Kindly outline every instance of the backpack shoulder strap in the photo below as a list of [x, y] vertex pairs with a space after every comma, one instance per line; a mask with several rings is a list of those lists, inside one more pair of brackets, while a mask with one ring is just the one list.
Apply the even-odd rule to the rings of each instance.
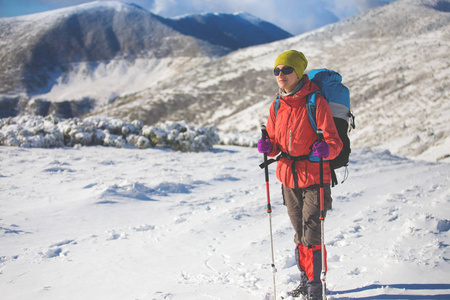
[[[316, 100], [316, 95], [320, 92], [318, 91], [312, 93], [307, 96], [307, 104], [306, 102], [308, 117], [311, 125], [315, 133], [316, 131], [317, 133], [316, 111], [317, 111]], [[312, 147], [311, 145], [311, 150], [309, 154], [309, 160], [313, 162], [317, 162], [319, 161], [319, 157], [313, 155], [312, 152]]]
[[307, 105], [308, 117], [310, 121], [312, 127], [315, 132], [317, 132], [316, 112], [317, 109], [316, 104], [316, 95], [320, 92], [316, 91], [308, 95], [307, 100]]
[[280, 103], [279, 94], [277, 94], [277, 98], [276, 98], [274, 106], [275, 118], [277, 117], [277, 113], [280, 106]]

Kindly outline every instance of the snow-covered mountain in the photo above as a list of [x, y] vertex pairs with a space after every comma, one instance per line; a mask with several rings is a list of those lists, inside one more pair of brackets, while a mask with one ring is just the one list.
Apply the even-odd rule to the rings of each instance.
[[[135, 64], [139, 66], [139, 71], [155, 69], [164, 60], [170, 60], [171, 68], [180, 73], [178, 66], [190, 60], [197, 62], [213, 56], [220, 56], [239, 48], [266, 43], [293, 36], [273, 25], [246, 14], [216, 14], [200, 16], [189, 16], [179, 19], [166, 19], [151, 13], [137, 5], [103, 1], [27, 16], [0, 19], [0, 94], [16, 94], [21, 91], [27, 96], [40, 95], [49, 91], [59, 83], [66, 83], [71, 74], [80, 72], [87, 76], [94, 76], [101, 80], [122, 69]], [[62, 97], [66, 100], [77, 100], [77, 95], [73, 95], [73, 99]], [[110, 87], [111, 93], [118, 93], [116, 89]], [[99, 71], [106, 64], [109, 69]], [[82, 101], [78, 106], [87, 106]], [[79, 100], [84, 95], [78, 95]], [[134, 89], [127, 89], [128, 93]]]
[[99, 63], [116, 59], [138, 58], [195, 57], [215, 53], [219, 50], [179, 33], [164, 25], [153, 15], [138, 7], [115, 2], [95, 2], [70, 8], [14, 18], [4, 18], [0, 20], [2, 68], [6, 71], [1, 73], [2, 81], [1, 88], [3, 93], [12, 91], [16, 88], [24, 88], [27, 94], [31, 95], [51, 89], [57, 79], [73, 70], [71, 64], [85, 62]]

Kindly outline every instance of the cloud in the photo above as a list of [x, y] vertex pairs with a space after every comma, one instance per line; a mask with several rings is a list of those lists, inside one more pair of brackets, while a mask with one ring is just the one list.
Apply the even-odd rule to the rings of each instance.
[[396, 0], [331, 0], [333, 1], [328, 1], [330, 5], [330, 9], [341, 19], [342, 19], [361, 13], [373, 8], [384, 5], [388, 4]]
[[82, 0], [42, 0], [36, 2], [46, 3], [47, 4], [64, 7], [82, 4], [83, 3], [91, 2], [92, 1]]

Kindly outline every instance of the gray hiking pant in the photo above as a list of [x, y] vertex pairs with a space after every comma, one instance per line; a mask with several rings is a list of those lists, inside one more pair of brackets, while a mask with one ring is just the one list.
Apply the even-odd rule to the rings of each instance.
[[[314, 245], [321, 245], [321, 239], [320, 208], [320, 189], [319, 185], [315, 185], [300, 189], [297, 197], [295, 189], [285, 188], [282, 184], [282, 193], [285, 206], [286, 205], [289, 217], [295, 231], [294, 241], [297, 245], [301, 244], [307, 247]], [[324, 184], [324, 205], [325, 211], [330, 210], [332, 206], [331, 189], [329, 184]]]

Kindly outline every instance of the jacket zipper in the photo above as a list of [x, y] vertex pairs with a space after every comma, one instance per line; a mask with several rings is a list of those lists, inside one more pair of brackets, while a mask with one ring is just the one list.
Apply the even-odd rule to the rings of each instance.
[[[292, 129], [289, 129], [289, 130], [288, 139], [288, 151], [289, 155], [291, 154], [292, 150]], [[292, 107], [290, 107], [290, 110], [288, 118], [286, 124], [288, 128], [289, 128], [290, 121], [290, 120], [292, 113]]]
[[[289, 134], [288, 147], [288, 151], [289, 155], [291, 154], [292, 150], [292, 129], [289, 129]], [[289, 124], [292, 113], [292, 109], [293, 110], [291, 106], [289, 104], [290, 110], [289, 114], [286, 124], [289, 128]], [[284, 100], [281, 97], [279, 98], [282, 100]]]

